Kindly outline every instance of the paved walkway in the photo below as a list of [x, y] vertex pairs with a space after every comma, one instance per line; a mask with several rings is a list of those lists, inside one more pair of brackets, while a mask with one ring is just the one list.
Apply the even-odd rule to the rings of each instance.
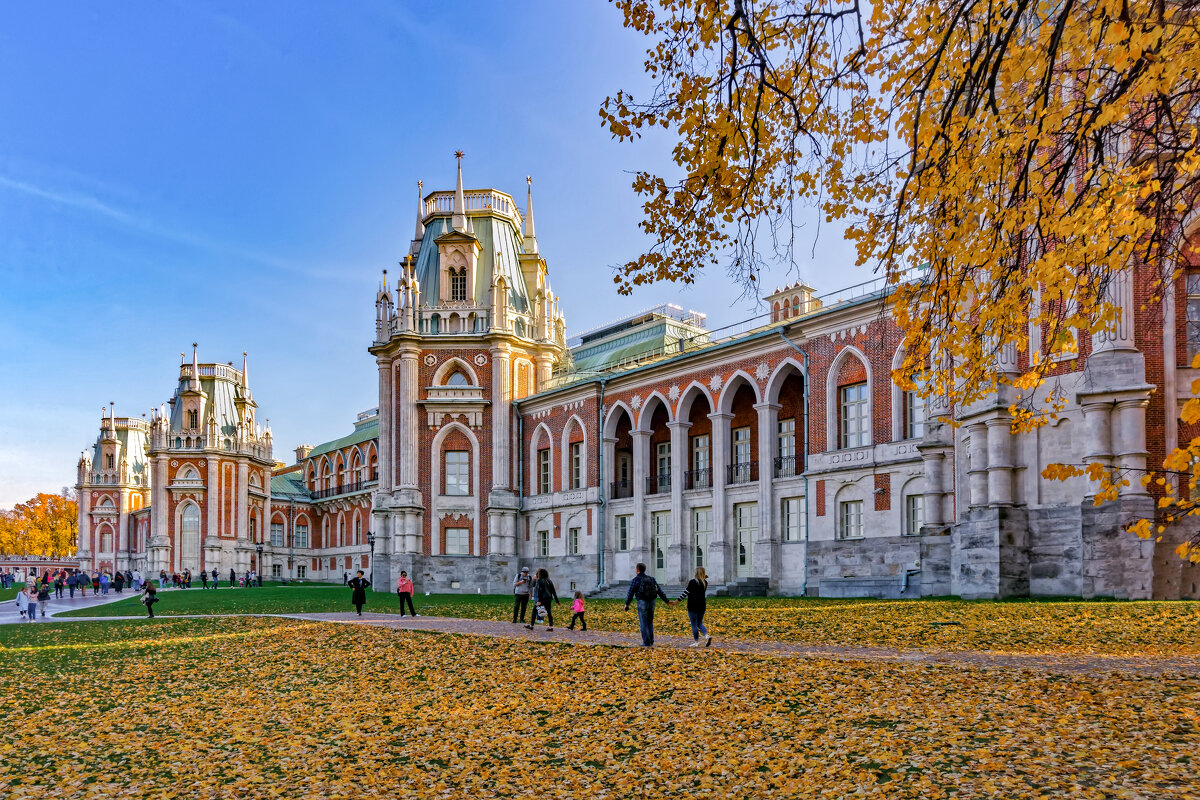
[[[1164, 674], [1200, 676], [1200, 656], [1128, 656], [1015, 653], [992, 651], [967, 651], [961, 652], [900, 649], [714, 639], [711, 648], [695, 648], [696, 656], [722, 651], [773, 657], [851, 661], [880, 661], [892, 663], [994, 669], [1026, 669], [1055, 672]], [[240, 616], [258, 616], [372, 626], [408, 631], [480, 636], [535, 642], [633, 648], [641, 646], [638, 634], [594, 630], [582, 631], [557, 627], [552, 632], [539, 625], [531, 632], [522, 625], [487, 620], [422, 616], [416, 618], [374, 613], [331, 612], [327, 613], [264, 614], [209, 614], [160, 616], [156, 619], [206, 618]], [[691, 638], [657, 634], [654, 647], [673, 650], [690, 649]], [[144, 620], [145, 616], [123, 617], [74, 617], [61, 620], [65, 622]], [[110, 596], [96, 599], [104, 602], [122, 598]], [[11, 616], [17, 617], [14, 605]]]
[[[118, 595], [112, 588], [107, 595], [92, 596], [90, 587], [86, 595], [77, 592], [74, 598], [69, 597], [69, 591], [64, 591], [64, 598], [56, 600], [52, 597], [48, 603], [38, 603], [38, 622], [48, 622], [58, 613], [81, 608], [87, 608], [102, 605], [134, 596], [138, 593], [127, 589]], [[0, 624], [29, 623], [19, 614], [15, 599], [0, 601]]]

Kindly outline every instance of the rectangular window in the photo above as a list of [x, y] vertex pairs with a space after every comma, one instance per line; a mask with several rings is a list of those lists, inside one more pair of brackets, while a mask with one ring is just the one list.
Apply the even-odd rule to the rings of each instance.
[[1196, 356], [1200, 354], [1200, 272], [1186, 274], [1186, 326], [1185, 330], [1188, 362], [1184, 367], [1190, 367]]
[[470, 494], [470, 455], [468, 451], [445, 451], [444, 456], [445, 480], [445, 495], [466, 496]]
[[465, 528], [447, 528], [445, 532], [446, 544], [445, 554], [449, 555], [467, 555], [469, 552], [469, 529]]
[[924, 522], [924, 495], [910, 495], [905, 498], [905, 528], [904, 533], [907, 535], [918, 535]]
[[630, 547], [629, 537], [631, 516], [626, 515], [615, 517], [616, 536], [616, 546], [618, 551], [628, 551]]
[[575, 489], [579, 489], [583, 487], [583, 442], [570, 443], [569, 449], [570, 467], [570, 488]]
[[916, 391], [904, 391], [904, 421], [905, 425], [904, 434], [905, 440], [923, 437], [925, 424], [925, 408], [923, 400]]
[[796, 422], [794, 418], [788, 418], [779, 420], [777, 426], [778, 456], [782, 459], [794, 459], [796, 452], [796, 441], [795, 437], [796, 427]]
[[663, 492], [669, 490], [670, 486], [671, 468], [671, 447], [670, 442], [662, 442], [656, 444], [655, 457], [655, 462], [657, 481], [657, 492]]
[[866, 446], [869, 442], [869, 422], [867, 414], [867, 382], [840, 387], [841, 448], [852, 448]]
[[538, 451], [538, 493], [545, 494], [551, 492], [551, 470], [550, 451], [547, 447]]
[[739, 465], [744, 464], [748, 465], [751, 460], [751, 429], [748, 427], [742, 427], [733, 430], [733, 463]]
[[306, 578], [307, 574], [307, 565], [298, 565], [296, 568], [296, 572], [297, 578], [302, 579]]
[[111, 553], [113, 549], [113, 533], [105, 533], [101, 534], [100, 541], [100, 552], [106, 554]]
[[114, 455], [108, 453], [105, 457], [106, 469], [111, 470], [114, 468]]
[[735, 574], [739, 577], [745, 577], [751, 575], [753, 568], [753, 559], [752, 552], [753, 544], [758, 532], [758, 514], [757, 503], [742, 503], [734, 505], [735, 539]]
[[539, 530], [537, 533], [537, 550], [538, 556], [544, 558], [549, 556], [549, 530]]
[[666, 554], [669, 548], [670, 540], [670, 511], [651, 513], [652, 546], [653, 550], [652, 556], [654, 568], [656, 575], [660, 576], [665, 568]]
[[451, 283], [451, 300], [457, 302], [465, 302], [467, 298], [467, 281], [465, 268], [457, 269], [450, 269]]
[[863, 534], [863, 500], [845, 501], [840, 503], [839, 512], [839, 538], [846, 539], [861, 538]]
[[710, 469], [711, 465], [711, 453], [710, 436], [706, 434], [692, 437], [692, 469], [701, 474]]
[[708, 551], [713, 528], [713, 514], [711, 506], [693, 509], [693, 532], [695, 540], [694, 547], [694, 567], [706, 567]]
[[568, 532], [568, 553], [572, 555], [578, 555], [580, 551], [580, 538], [581, 528], [577, 527], [571, 527]]
[[283, 523], [272, 523], [270, 526], [270, 544], [274, 547], [282, 547], [284, 544], [284, 527]]
[[793, 498], [785, 498], [782, 502], [781, 526], [782, 530], [782, 542], [796, 542], [806, 540], [806, 497], [795, 497]]
[[309, 545], [308, 530], [308, 525], [305, 523], [300, 523], [295, 526], [295, 547], [302, 548], [307, 548]]
[[276, 578], [280, 578], [282, 575], [282, 564], [271, 564], [271, 573], [272, 577]]

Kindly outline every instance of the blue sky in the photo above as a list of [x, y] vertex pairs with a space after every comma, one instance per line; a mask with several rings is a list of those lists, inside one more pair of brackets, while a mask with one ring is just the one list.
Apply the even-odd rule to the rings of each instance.
[[[600, 127], [597, 108], [620, 88], [649, 92], [641, 69], [645, 41], [621, 27], [619, 10], [604, 2], [409, 3], [363, 0], [353, 3], [39, 3], [10, 5], [0, 30], [0, 386], [0, 508], [74, 483], [77, 454], [96, 437], [101, 406], [115, 400], [118, 415], [137, 416], [171, 396], [180, 352], [198, 340], [202, 361], [237, 361], [249, 350], [251, 381], [262, 418], [270, 418], [281, 461], [300, 442], [317, 443], [349, 432], [355, 412], [376, 405], [376, 372], [369, 353], [378, 273], [402, 258], [413, 230], [418, 178], [428, 190], [453, 187], [454, 150], [465, 150], [464, 175], [469, 189], [491, 186], [523, 197], [525, 175], [533, 175], [539, 244], [573, 332], [667, 300], [707, 312], [711, 327], [734, 322], [758, 312], [717, 270], [693, 287], [660, 284], [620, 298], [611, 283], [611, 267], [637, 255], [644, 241], [636, 227], [639, 204], [629, 185], [635, 169], [670, 170], [666, 139], [618, 144]], [[810, 226], [798, 269], [821, 291], [871, 278], [855, 268], [849, 247], [827, 230], [811, 250]], [[770, 287], [797, 276], [782, 266], [764, 282]]]

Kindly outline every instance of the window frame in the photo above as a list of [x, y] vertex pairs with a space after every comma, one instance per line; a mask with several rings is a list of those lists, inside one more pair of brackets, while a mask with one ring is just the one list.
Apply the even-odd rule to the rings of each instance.
[[781, 498], [781, 542], [801, 542], [807, 540], [807, 499], [805, 495]]
[[547, 494], [552, 492], [552, 479], [550, 450], [549, 446], [544, 448], [539, 448], [538, 453], [537, 473], [538, 477], [538, 494]]
[[[869, 446], [871, 442], [869, 382], [861, 381], [856, 383], [838, 386], [839, 433], [839, 449], [852, 449]], [[852, 392], [859, 396], [852, 398], [848, 395]]]
[[692, 469], [697, 473], [706, 470], [711, 470], [711, 434], [699, 434], [690, 438], [692, 447]]
[[304, 548], [309, 548], [309, 526], [306, 521], [305, 523], [296, 523], [294, 530], [293, 538], [295, 547]]
[[[471, 454], [469, 450], [443, 450], [443, 495], [459, 497], [470, 496], [471, 492]], [[462, 457], [460, 464], [458, 456]]]
[[[444, 529], [445, 555], [460, 556], [470, 555], [470, 529], [465, 527], [452, 527]], [[455, 543], [453, 550], [451, 543], [451, 534], [454, 534]]]
[[568, 555], [580, 555], [580, 549], [581, 527], [577, 526], [568, 528]]
[[616, 549], [622, 552], [626, 552], [630, 550], [630, 539], [629, 539], [631, 515], [614, 515], [614, 526], [617, 532], [616, 541]]
[[568, 451], [570, 480], [569, 481], [571, 489], [578, 489], [583, 488], [583, 442], [570, 442]]
[[285, 527], [283, 522], [271, 522], [269, 528], [269, 539], [271, 547], [280, 547], [284, 546], [285, 536]]
[[783, 459], [796, 457], [796, 420], [794, 416], [777, 420], [777, 457]]
[[904, 535], [913, 536], [920, 535], [920, 530], [924, 523], [924, 505], [925, 498], [923, 494], [915, 493], [904, 496]]
[[296, 566], [296, 577], [299, 579], [305, 579], [307, 576], [307, 565], [301, 564]]
[[[838, 539], [843, 540], [853, 540], [865, 538], [864, 511], [864, 501], [860, 499], [839, 501], [838, 508]], [[854, 522], [854, 528], [849, 524]]]
[[538, 557], [545, 558], [549, 557], [549, 529], [539, 529], [536, 533], [536, 541]]
[[924, 402], [916, 390], [904, 390], [902, 395], [903, 409], [903, 439], [910, 439], [922, 438], [924, 434], [926, 421]]

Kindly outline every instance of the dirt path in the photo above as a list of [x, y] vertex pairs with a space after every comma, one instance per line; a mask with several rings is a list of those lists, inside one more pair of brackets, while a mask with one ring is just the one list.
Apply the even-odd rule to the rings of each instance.
[[[1200, 675], [1200, 656], [1140, 657], [1132, 656], [1031, 654], [990, 651], [952, 652], [802, 644], [782, 642], [756, 642], [740, 640], [714, 640], [711, 649], [768, 656], [869, 661], [1007, 669], [1034, 669], [1058, 672], [1116, 672]], [[586, 632], [559, 627], [550, 632], [540, 625], [532, 632], [517, 624], [476, 619], [429, 617], [400, 617], [388, 614], [312, 613], [281, 615], [291, 618], [366, 625], [396, 629], [482, 636], [531, 641], [625, 647], [640, 646], [640, 637], [624, 633], [590, 630]], [[655, 647], [687, 649], [692, 641], [684, 637], [660, 635], [655, 637]]]

